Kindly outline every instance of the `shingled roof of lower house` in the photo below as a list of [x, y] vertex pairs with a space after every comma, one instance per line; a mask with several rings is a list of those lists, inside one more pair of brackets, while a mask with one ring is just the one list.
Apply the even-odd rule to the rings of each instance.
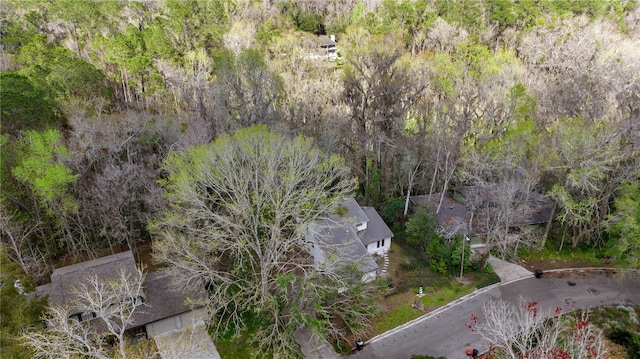
[[125, 270], [131, 275], [136, 274], [136, 266], [134, 257], [131, 251], [123, 252], [99, 258], [75, 264], [55, 269], [51, 276], [51, 284], [48, 291], [49, 297], [49, 304], [54, 305], [63, 306], [75, 301], [74, 288], [80, 283], [96, 275], [100, 281], [118, 278], [121, 270]]
[[[442, 198], [442, 203], [440, 206], [440, 210], [437, 214], [437, 223], [445, 232], [449, 233], [454, 232], [455, 227], [464, 226], [465, 228], [471, 219], [471, 212], [465, 203], [460, 201], [454, 197], [453, 193], [447, 191]], [[545, 223], [553, 219], [554, 209], [555, 204], [551, 198], [540, 193], [534, 192], [528, 193], [528, 213], [517, 221], [512, 222], [511, 226], [520, 226]], [[490, 205], [491, 197], [490, 189], [472, 186], [455, 189], [462, 196], [462, 200], [469, 197], [478, 196], [480, 205]], [[410, 199], [412, 203], [426, 207], [435, 212], [440, 204], [441, 194], [433, 194], [431, 195], [425, 195], [411, 196]], [[486, 233], [486, 225], [483, 220], [481, 212], [478, 210], [472, 222], [473, 234], [478, 235]]]
[[[36, 292], [40, 296], [49, 295], [49, 305], [77, 307], [78, 301], [74, 293], [74, 288], [82, 282], [97, 274], [99, 281], [112, 280], [118, 278], [122, 269], [135, 276], [136, 266], [135, 260], [131, 251], [124, 252], [56, 269], [51, 276], [51, 284], [40, 286]], [[130, 328], [146, 325], [155, 321], [187, 312], [198, 306], [197, 302], [206, 298], [206, 292], [203, 286], [188, 290], [176, 290], [172, 283], [172, 277], [165, 271], [161, 270], [147, 274], [144, 283], [144, 305], [137, 309], [134, 315], [135, 322]], [[91, 320], [92, 325], [101, 325], [99, 320]], [[189, 298], [195, 303], [186, 303]]]
[[144, 284], [145, 294], [145, 305], [139, 312], [135, 314], [135, 326], [139, 326], [184, 313], [201, 306], [201, 302], [206, 299], [207, 295], [205, 288], [201, 285], [195, 288], [185, 289], [177, 289], [172, 281], [173, 277], [166, 271], [163, 270], [150, 273], [146, 276]]

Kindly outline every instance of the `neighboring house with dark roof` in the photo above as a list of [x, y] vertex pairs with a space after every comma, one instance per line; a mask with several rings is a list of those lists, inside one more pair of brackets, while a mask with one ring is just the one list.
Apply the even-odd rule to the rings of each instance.
[[[485, 221], [482, 217], [482, 210], [477, 210], [473, 214], [469, 204], [473, 202], [478, 209], [495, 206], [493, 199], [493, 189], [476, 186], [468, 186], [455, 189], [442, 195], [441, 193], [428, 195], [411, 196], [410, 200], [413, 204], [426, 207], [435, 213], [439, 207], [436, 217], [440, 232], [446, 236], [461, 233], [478, 236], [484, 235], [487, 231]], [[511, 224], [512, 228], [547, 223], [553, 220], [555, 203], [548, 196], [535, 192], [531, 192], [527, 194], [526, 214]]]
[[345, 211], [344, 215], [333, 215], [326, 219], [316, 222], [310, 226], [307, 237], [308, 249], [314, 258], [314, 266], [321, 271], [333, 271], [342, 266], [354, 263], [363, 274], [362, 281], [368, 281], [374, 279], [378, 276], [378, 267], [372, 255], [382, 255], [390, 249], [393, 234], [374, 208], [370, 207], [362, 207], [352, 198], [347, 198], [342, 205]]
[[[206, 298], [206, 291], [202, 288], [190, 291], [182, 291], [174, 290], [171, 285], [171, 279], [165, 271], [158, 271], [147, 274], [144, 283], [144, 298], [136, 298], [136, 305], [141, 302], [145, 304], [134, 312], [134, 322], [126, 329], [139, 332], [144, 330], [148, 338], [190, 325], [194, 320], [204, 320], [203, 315], [194, 311], [195, 307], [187, 303], [187, 299], [197, 300]], [[51, 283], [38, 287], [36, 293], [40, 296], [49, 295], [49, 305], [73, 307], [78, 305], [74, 290], [77, 285], [96, 275], [100, 282], [111, 280], [118, 278], [122, 270], [135, 277], [136, 265], [134, 257], [131, 251], [127, 251], [71, 265], [53, 270], [51, 277]], [[81, 322], [90, 320], [95, 317], [92, 313], [80, 310], [76, 313], [72, 313], [71, 317]], [[91, 321], [91, 325], [100, 325], [101, 321]]]

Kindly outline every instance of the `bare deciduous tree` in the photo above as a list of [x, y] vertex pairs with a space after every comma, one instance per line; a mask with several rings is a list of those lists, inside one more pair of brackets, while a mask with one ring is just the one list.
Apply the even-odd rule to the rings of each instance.
[[596, 120], [604, 117], [617, 118], [623, 121], [633, 114], [637, 116], [640, 100], [632, 93], [639, 85], [640, 62], [637, 61], [640, 44], [636, 38], [626, 36], [615, 29], [616, 25], [610, 22], [601, 20], [591, 21], [584, 16], [561, 20], [553, 26], [545, 24], [538, 27], [524, 36], [519, 48], [520, 56], [530, 70], [532, 80], [538, 78], [539, 84], [532, 87], [540, 104], [538, 108], [540, 117], [549, 120], [559, 117], [581, 117], [587, 120]]
[[548, 170], [559, 178], [558, 183], [551, 189], [550, 194], [558, 203], [560, 221], [571, 230], [571, 239], [574, 247], [581, 242], [597, 243], [606, 222], [606, 217], [610, 211], [610, 199], [623, 183], [637, 178], [640, 168], [640, 163], [636, 157], [626, 155], [633, 153], [632, 146], [623, 140], [619, 129], [608, 121], [599, 120], [592, 123], [579, 119], [556, 120], [552, 125], [551, 141], [554, 151], [549, 157], [556, 155]]
[[[45, 319], [46, 329], [37, 331], [27, 332], [22, 337], [26, 345], [32, 349], [35, 358], [64, 358], [91, 357], [101, 359], [112, 358], [102, 340], [105, 333], [115, 337], [118, 347], [119, 358], [127, 358], [126, 348], [125, 331], [135, 324], [134, 313], [138, 312], [143, 304], [143, 284], [145, 276], [141, 269], [137, 269], [134, 274], [122, 269], [118, 278], [107, 280], [102, 280], [96, 275], [89, 277], [75, 288], [75, 303], [70, 303], [67, 307], [53, 306], [48, 308], [48, 314]], [[81, 322], [69, 317], [80, 312], [93, 319]]]
[[51, 359], [61, 358], [70, 359], [81, 357], [90, 357], [98, 359], [107, 359], [111, 358], [107, 350], [101, 345], [100, 341], [87, 326], [80, 325], [74, 320], [68, 318], [72, 314], [69, 309], [58, 307], [50, 307], [48, 310], [48, 316], [44, 319], [48, 329], [44, 331], [36, 331], [25, 333], [22, 338], [27, 346], [32, 350], [34, 358]]
[[243, 49], [250, 48], [252, 45], [256, 31], [255, 25], [253, 23], [241, 22], [234, 22], [231, 27], [231, 28], [227, 34], [223, 35], [223, 40], [226, 48], [232, 51], [236, 55], [240, 54]]
[[92, 312], [96, 319], [103, 323], [109, 333], [116, 338], [121, 359], [126, 357], [126, 350], [125, 331], [135, 324], [134, 314], [141, 310], [144, 300], [144, 290], [143, 286], [145, 275], [142, 269], [137, 269], [133, 274], [125, 270], [121, 270], [117, 279], [101, 280], [98, 275], [94, 275], [78, 285], [75, 292], [77, 298], [76, 309], [83, 312]]
[[[242, 331], [249, 317], [262, 324], [254, 338], [261, 353], [270, 352], [279, 357], [294, 357], [299, 350], [291, 330], [312, 319], [320, 333], [339, 336], [361, 331], [370, 310], [369, 291], [360, 288], [360, 276], [346, 278], [332, 275], [323, 276], [316, 272], [306, 239], [308, 227], [316, 220], [333, 213], [346, 194], [353, 190], [354, 183], [343, 160], [339, 157], [326, 155], [314, 147], [310, 140], [302, 137], [291, 139], [267, 130], [261, 125], [236, 132], [233, 136], [223, 135], [211, 145], [193, 148], [186, 153], [173, 153], [164, 164], [168, 175], [164, 183], [171, 206], [151, 229], [158, 236], [154, 246], [157, 259], [167, 264], [184, 286], [205, 283], [209, 289], [209, 307], [214, 316], [217, 334], [225, 330]], [[319, 307], [332, 314], [315, 316]], [[335, 292], [339, 288], [350, 288], [341, 294]], [[354, 319], [336, 322], [338, 318]]]
[[555, 312], [543, 313], [538, 307], [538, 303], [520, 297], [517, 303], [513, 304], [502, 300], [493, 300], [486, 303], [483, 308], [483, 317], [479, 318], [473, 315], [468, 327], [482, 336], [496, 351], [496, 355], [501, 358], [519, 359], [524, 357], [540, 359], [552, 356], [584, 359], [589, 358], [594, 359], [605, 358], [607, 353], [604, 336], [601, 330], [588, 321], [588, 314], [584, 312], [575, 320], [567, 316], [552, 317], [560, 315], [561, 308], [556, 308]]
[[350, 41], [355, 44], [346, 52], [347, 65], [343, 74], [343, 101], [350, 109], [352, 135], [350, 136], [348, 145], [351, 149], [355, 164], [364, 176], [365, 187], [376, 183], [371, 178], [375, 172], [369, 163], [373, 160], [382, 177], [381, 184], [383, 194], [391, 185], [391, 169], [396, 147], [404, 129], [406, 117], [427, 87], [419, 68], [414, 68], [404, 59], [399, 39], [391, 35], [375, 37], [358, 38], [356, 33]]
[[10, 258], [18, 263], [24, 273], [39, 279], [46, 274], [48, 269], [45, 258], [40, 249], [31, 242], [31, 235], [40, 230], [38, 223], [25, 223], [16, 219], [15, 214], [8, 213], [6, 207], [0, 200], [0, 244], [8, 249], [7, 253]]
[[214, 88], [215, 120], [219, 122], [215, 125], [219, 133], [259, 124], [267, 124], [272, 125], [278, 122], [281, 117], [280, 101], [282, 97], [283, 84], [279, 76], [268, 68], [261, 53], [253, 49], [245, 49], [237, 56], [219, 65]]

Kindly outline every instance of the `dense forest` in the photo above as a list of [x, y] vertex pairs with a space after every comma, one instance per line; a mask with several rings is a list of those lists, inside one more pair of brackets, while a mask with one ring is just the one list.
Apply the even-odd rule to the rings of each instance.
[[[149, 224], [168, 208], [161, 181], [168, 176], [163, 164], [170, 155], [214, 140], [252, 125], [263, 125], [285, 136], [305, 135], [327, 154], [343, 156], [357, 183], [355, 195], [360, 202], [382, 208], [392, 200], [416, 194], [439, 194], [460, 186], [483, 186], [498, 189], [492, 216], [494, 224], [488, 243], [510, 254], [507, 231], [522, 202], [522, 193], [547, 193], [556, 203], [556, 227], [563, 230], [569, 243], [608, 247], [609, 255], [637, 267], [640, 248], [640, 6], [634, 0], [455, 0], [196, 1], [192, 0], [91, 1], [77, 0], [7, 0], [0, 2], [1, 185], [0, 222], [3, 262], [38, 280], [44, 280], [57, 264], [147, 245], [153, 240]], [[336, 36], [338, 58], [333, 62], [323, 56], [319, 35]]]

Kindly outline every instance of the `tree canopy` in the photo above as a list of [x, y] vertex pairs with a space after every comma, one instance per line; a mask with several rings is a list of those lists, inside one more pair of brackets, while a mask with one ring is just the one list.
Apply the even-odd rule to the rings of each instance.
[[[312, 140], [301, 136], [290, 138], [272, 131], [263, 126], [254, 126], [218, 138], [213, 143], [170, 154], [163, 166], [168, 175], [161, 181], [170, 203], [162, 217], [151, 226], [158, 239], [154, 245], [158, 260], [167, 264], [183, 285], [206, 285], [210, 295], [209, 305], [217, 322], [216, 333], [241, 332], [251, 323], [258, 323], [259, 333], [253, 337], [261, 353], [271, 353], [277, 357], [295, 357], [298, 350], [293, 338], [293, 331], [304, 323], [315, 323], [315, 328], [324, 333], [334, 324], [344, 335], [358, 332], [366, 322], [366, 304], [362, 308], [358, 303], [367, 302], [366, 291], [355, 290], [361, 286], [360, 277], [322, 276], [314, 269], [307, 236], [311, 224], [337, 211], [339, 205], [354, 188], [354, 181], [343, 159], [338, 156], [325, 154], [314, 146]], [[346, 319], [333, 324], [334, 317], [364, 314], [360, 323]], [[336, 291], [340, 287], [353, 288], [348, 294], [339, 295]], [[326, 301], [336, 300], [345, 301], [342, 305], [327, 306]], [[325, 311], [338, 311], [329, 315]]]
[[[221, 302], [226, 311], [216, 311], [221, 328], [252, 321], [243, 310], [235, 319], [229, 310], [261, 296], [252, 319], [276, 318], [265, 309], [283, 291], [301, 293], [287, 275], [311, 267], [277, 262], [306, 263], [310, 258], [299, 247], [303, 225], [326, 214], [338, 198], [351, 190], [358, 203], [376, 206], [402, 197], [408, 215], [411, 195], [430, 195], [442, 202], [460, 187], [479, 186], [495, 197], [490, 206], [466, 205], [486, 221], [485, 242], [506, 257], [518, 255], [518, 247], [541, 247], [540, 235], [512, 234], [513, 223], [527, 214], [527, 193], [554, 197], [556, 219], [543, 238], [566, 238], [567, 244], [607, 247], [612, 258], [634, 263], [637, 228], [633, 225], [635, 194], [640, 171], [640, 7], [635, 0], [585, 1], [434, 0], [92, 1], [7, 0], [0, 2], [0, 111], [1, 245], [21, 270], [41, 281], [60, 262], [72, 257], [76, 261], [123, 249], [149, 246], [155, 236], [175, 265], [203, 272], [191, 278], [219, 283], [237, 296]], [[293, 185], [283, 167], [258, 168], [281, 161], [297, 161], [289, 175], [310, 178]], [[337, 315], [346, 325], [316, 325], [339, 337], [357, 320]], [[337, 59], [329, 61], [320, 35], [335, 35]], [[339, 172], [338, 189], [326, 197], [322, 181]], [[255, 288], [243, 292], [227, 282], [242, 274]], [[278, 311], [283, 317], [278, 326], [294, 317], [284, 304]], [[271, 248], [264, 239], [270, 236], [287, 239]], [[198, 255], [200, 262], [182, 261], [178, 253]], [[304, 318], [325, 318], [323, 305]], [[417, 236], [418, 244], [451, 244]], [[238, 176], [250, 164], [256, 178]], [[203, 249], [214, 238], [217, 248], [210, 253]], [[202, 243], [187, 241], [188, 237], [206, 236]], [[249, 143], [260, 146], [262, 152], [249, 151]], [[303, 202], [286, 201], [294, 192]], [[233, 260], [216, 262], [213, 253]], [[336, 293], [318, 289], [326, 299]], [[235, 265], [227, 274], [220, 265]], [[189, 243], [171, 249], [169, 243]], [[304, 283], [323, 283], [320, 277]], [[406, 219], [397, 214], [398, 226]]]

